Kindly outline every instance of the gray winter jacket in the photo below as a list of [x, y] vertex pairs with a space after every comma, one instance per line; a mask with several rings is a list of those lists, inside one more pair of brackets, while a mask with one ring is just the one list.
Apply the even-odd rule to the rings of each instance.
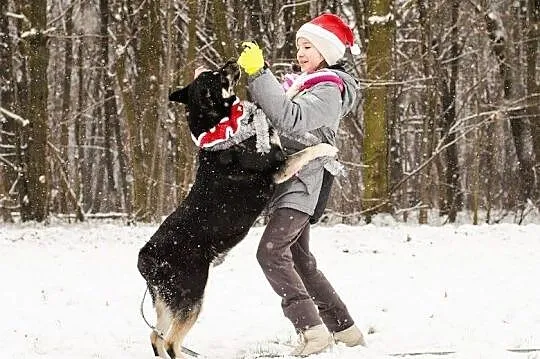
[[[343, 95], [335, 84], [323, 82], [301, 92], [291, 99], [287, 97], [283, 88], [280, 83], [268, 68], [249, 78], [249, 90], [253, 101], [259, 105], [275, 128], [286, 136], [282, 136], [282, 144], [288, 154], [293, 153], [306, 147], [292, 139], [296, 136], [301, 136], [308, 132], [318, 137], [321, 141], [336, 145], [335, 139], [340, 120], [344, 116], [351, 110], [356, 99], [357, 84], [353, 77], [344, 72], [337, 70], [331, 70], [340, 76], [344, 83], [345, 87]], [[278, 186], [269, 207], [271, 211], [278, 208], [293, 208], [309, 215], [313, 214], [318, 199], [323, 177], [323, 159], [318, 159], [309, 163], [294, 177]]]

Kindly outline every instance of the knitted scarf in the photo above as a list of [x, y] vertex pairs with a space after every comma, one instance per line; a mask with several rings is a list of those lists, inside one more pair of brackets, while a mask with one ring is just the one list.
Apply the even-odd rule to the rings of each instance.
[[345, 87], [342, 79], [335, 73], [326, 69], [322, 69], [313, 73], [291, 74], [286, 74], [282, 83], [283, 88], [286, 92], [288, 98], [291, 99], [299, 93], [320, 83], [333, 83], [343, 92]]
[[192, 138], [197, 146], [206, 150], [215, 151], [224, 150], [242, 142], [251, 136], [256, 135], [256, 144], [257, 152], [262, 153], [267, 153], [270, 151], [269, 134], [269, 127], [267, 119], [263, 112], [252, 103], [245, 101], [240, 101], [237, 97], [231, 107], [231, 111], [229, 116], [225, 117], [214, 127], [196, 137], [192, 133]]
[[197, 138], [192, 134], [192, 138], [196, 145], [201, 148], [208, 148], [225, 141], [237, 133], [240, 127], [240, 121], [246, 116], [238, 98], [236, 98], [231, 107], [230, 115], [221, 119], [217, 125], [207, 131], [202, 133]]
[[[334, 72], [326, 69], [322, 69], [312, 73], [305, 73], [297, 74], [291, 73], [285, 75], [282, 84], [288, 98], [290, 99], [294, 98], [297, 94], [314, 86], [320, 83], [331, 83], [336, 85], [342, 94], [345, 88], [343, 80]], [[325, 157], [323, 161], [325, 169], [335, 176], [341, 174], [345, 174], [344, 166], [335, 159], [330, 157]], [[310, 133], [307, 133], [302, 136], [295, 136], [294, 140], [308, 146], [320, 143], [320, 140], [314, 135]]]

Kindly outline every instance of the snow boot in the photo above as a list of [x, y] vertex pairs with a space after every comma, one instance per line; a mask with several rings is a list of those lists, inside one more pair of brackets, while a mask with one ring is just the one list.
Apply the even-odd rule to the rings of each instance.
[[332, 336], [331, 335], [323, 324], [322, 324], [311, 327], [299, 333], [299, 337], [298, 344], [295, 348], [289, 355], [296, 356], [307, 356], [311, 354], [319, 353], [328, 348], [333, 344]]
[[365, 341], [362, 333], [356, 325], [354, 325], [342, 331], [334, 333], [334, 339], [336, 343], [343, 342], [346, 346], [351, 347], [359, 345], [366, 346], [366, 342]]

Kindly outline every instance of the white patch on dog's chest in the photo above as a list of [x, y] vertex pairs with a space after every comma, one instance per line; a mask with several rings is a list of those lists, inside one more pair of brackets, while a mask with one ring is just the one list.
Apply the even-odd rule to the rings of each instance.
[[229, 91], [226, 89], [222, 88], [222, 97], [224, 98], [228, 98], [232, 96], [233, 94]]

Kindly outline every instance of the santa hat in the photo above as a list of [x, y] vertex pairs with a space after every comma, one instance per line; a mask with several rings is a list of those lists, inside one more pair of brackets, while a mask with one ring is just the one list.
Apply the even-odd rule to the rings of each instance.
[[336, 64], [338, 60], [344, 56], [346, 48], [349, 47], [353, 55], [360, 55], [360, 50], [357, 44], [354, 43], [354, 36], [350, 27], [339, 17], [333, 14], [323, 14], [302, 25], [298, 30], [296, 34], [296, 41], [301, 37], [307, 39], [321, 54], [329, 66]]

